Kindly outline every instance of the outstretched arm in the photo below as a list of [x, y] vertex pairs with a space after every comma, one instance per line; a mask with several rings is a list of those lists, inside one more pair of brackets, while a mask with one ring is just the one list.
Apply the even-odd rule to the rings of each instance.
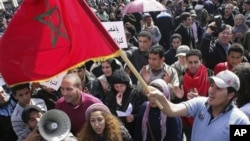
[[153, 103], [155, 103], [157, 99], [160, 103], [161, 103], [163, 107], [162, 111], [167, 115], [171, 117], [182, 116], [188, 116], [188, 110], [184, 103], [175, 104], [171, 102], [168, 100], [167, 99], [162, 92], [155, 88], [151, 86], [148, 86], [150, 90], [150, 91], [147, 95], [148, 99]]

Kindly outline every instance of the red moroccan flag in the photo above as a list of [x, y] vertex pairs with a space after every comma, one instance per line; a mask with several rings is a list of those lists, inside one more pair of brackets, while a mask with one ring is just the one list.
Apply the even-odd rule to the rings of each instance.
[[120, 54], [120, 50], [118, 46], [110, 36], [88, 6], [83, 0], [75, 1], [77, 0], [24, 0], [22, 4], [13, 17], [9, 25], [1, 39], [0, 46], [0, 71], [4, 79], [8, 85], [15, 85], [20, 83], [46, 80], [60, 73], [85, 62], [89, 60], [104, 59], [117, 56]]

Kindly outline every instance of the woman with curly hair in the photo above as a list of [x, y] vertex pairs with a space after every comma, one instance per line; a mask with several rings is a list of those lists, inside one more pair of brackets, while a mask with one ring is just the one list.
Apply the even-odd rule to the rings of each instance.
[[250, 81], [250, 64], [248, 62], [242, 63], [234, 67], [233, 72], [239, 77], [240, 83], [240, 88], [237, 95], [236, 100], [236, 104], [248, 117], [250, 120], [250, 87], [249, 89]]
[[113, 115], [111, 113], [108, 107], [105, 105], [101, 103], [95, 103], [97, 104], [93, 104], [87, 109], [85, 114], [87, 121], [83, 128], [82, 129], [78, 134], [77, 139], [78, 137], [78, 141], [127, 141], [132, 141], [132, 139], [130, 135], [127, 130], [117, 118]]

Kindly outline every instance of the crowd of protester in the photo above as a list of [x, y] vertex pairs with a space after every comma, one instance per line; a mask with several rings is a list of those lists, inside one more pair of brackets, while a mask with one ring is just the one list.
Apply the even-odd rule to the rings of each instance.
[[7, 26], [16, 10], [18, 9], [16, 8], [9, 8], [4, 10], [2, 10], [4, 9], [0, 10], [0, 36], [2, 35], [4, 31], [7, 27]]
[[[43, 113], [52, 109], [58, 109], [63, 111], [69, 116], [71, 123], [70, 134], [63, 140], [68, 141], [82, 140], [97, 141], [107, 140], [116, 141], [201, 141], [229, 141], [229, 124], [250, 124], [250, 66], [249, 62], [250, 56], [250, 0], [159, 0], [160, 3], [166, 7], [166, 11], [154, 12], [122, 13], [122, 9], [131, 1], [127, 0], [86, 0], [89, 6], [101, 22], [123, 21], [128, 47], [123, 49], [126, 55], [151, 90], [146, 90], [122, 59], [118, 57], [99, 62], [90, 61], [69, 71], [64, 77], [58, 91], [38, 83], [29, 83], [8, 87], [1, 76], [0, 97], [0, 128], [5, 130], [0, 130], [0, 141], [32, 141], [43, 140], [36, 126]], [[16, 9], [1, 11], [0, 33], [3, 33]], [[156, 99], [162, 104], [163, 108], [159, 109]]]

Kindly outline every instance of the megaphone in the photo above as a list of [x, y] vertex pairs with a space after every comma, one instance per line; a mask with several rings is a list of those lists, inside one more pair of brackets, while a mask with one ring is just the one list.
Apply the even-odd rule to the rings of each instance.
[[69, 133], [71, 128], [71, 123], [69, 118], [66, 113], [60, 110], [54, 109], [47, 111], [40, 119], [39, 123], [38, 124], [38, 129], [41, 136], [45, 139], [49, 141], [60, 141], [64, 139]]

